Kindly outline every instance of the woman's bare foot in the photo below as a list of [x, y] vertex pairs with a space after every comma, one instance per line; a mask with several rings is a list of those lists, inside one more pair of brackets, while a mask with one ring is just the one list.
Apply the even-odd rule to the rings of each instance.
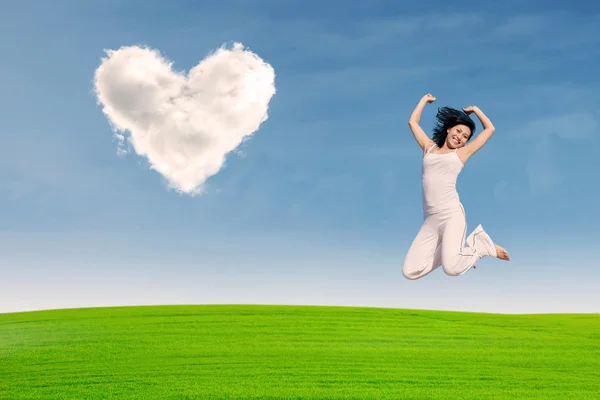
[[508, 252], [503, 248], [501, 246], [495, 245], [496, 252], [497, 256], [498, 259], [509, 261], [510, 258]]

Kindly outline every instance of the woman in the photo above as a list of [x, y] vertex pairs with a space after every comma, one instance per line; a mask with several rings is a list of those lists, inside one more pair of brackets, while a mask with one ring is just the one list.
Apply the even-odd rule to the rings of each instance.
[[[465, 212], [456, 189], [457, 178], [467, 160], [483, 146], [493, 134], [495, 129], [492, 123], [478, 107], [470, 106], [460, 111], [445, 106], [438, 111], [432, 139], [428, 137], [419, 124], [421, 114], [427, 103], [432, 103], [436, 98], [427, 93], [419, 102], [409, 119], [409, 126], [417, 142], [423, 150], [422, 179], [424, 223], [409, 249], [403, 267], [403, 276], [412, 280], [421, 278], [442, 265], [445, 273], [452, 276], [462, 275], [475, 266], [476, 262], [487, 255], [508, 261], [509, 256], [505, 249], [495, 244], [480, 225], [465, 239], [467, 225]], [[469, 142], [475, 130], [475, 124], [470, 117], [471, 112], [475, 114], [481, 122], [484, 129], [473, 141]]]

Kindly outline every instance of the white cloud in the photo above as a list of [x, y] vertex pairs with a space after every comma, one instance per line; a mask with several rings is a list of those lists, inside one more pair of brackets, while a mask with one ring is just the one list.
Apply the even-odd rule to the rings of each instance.
[[563, 180], [563, 176], [553, 162], [553, 155], [550, 135], [540, 139], [536, 144], [533, 150], [533, 154], [526, 167], [529, 180], [529, 186], [532, 195], [542, 195], [551, 193]]
[[187, 76], [181, 72], [173, 71], [171, 62], [162, 57], [158, 50], [136, 46], [122, 47], [118, 50], [109, 50], [95, 73], [95, 87], [97, 99], [115, 132], [115, 136], [120, 142], [118, 154], [126, 154], [125, 139], [139, 156], [146, 157], [152, 167], [166, 178], [170, 187], [184, 193], [195, 194], [202, 192], [204, 182], [222, 168], [227, 154], [233, 151], [246, 139], [258, 130], [260, 126], [268, 117], [268, 105], [275, 92], [275, 75], [273, 67], [238, 42], [230, 48], [222, 47], [208, 56], [189, 71]]
[[503, 180], [496, 183], [493, 190], [495, 198], [500, 201], [505, 201], [508, 197], [509, 184], [507, 181]]
[[511, 37], [519, 37], [533, 35], [537, 35], [548, 27], [553, 22], [550, 14], [526, 14], [522, 15], [516, 15], [511, 17], [502, 25], [500, 25], [491, 30], [491, 37], [500, 37], [504, 38]]
[[598, 133], [599, 126], [596, 116], [591, 112], [572, 112], [572, 113], [550, 116], [534, 120], [524, 126], [521, 130], [523, 133], [532, 134], [536, 136], [540, 136], [555, 135], [564, 139], [578, 139], [593, 136]]
[[[530, 157], [526, 164], [526, 169], [529, 185], [530, 193], [534, 195], [543, 195], [552, 193], [563, 181], [566, 176], [566, 172], [558, 168], [556, 154], [553, 154], [554, 147], [552, 142], [557, 139], [564, 141], [574, 141], [597, 136], [600, 126], [594, 111], [582, 110], [544, 116], [530, 121], [511, 132], [513, 136], [535, 140]], [[501, 198], [506, 190], [506, 185], [499, 185], [496, 189], [497, 198]]]

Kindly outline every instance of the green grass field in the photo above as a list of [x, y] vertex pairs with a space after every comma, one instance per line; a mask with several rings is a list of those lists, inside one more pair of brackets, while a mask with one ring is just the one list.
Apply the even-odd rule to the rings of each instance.
[[86, 309], [0, 314], [0, 399], [395, 399], [578, 399], [600, 399], [600, 318], [598, 314], [576, 315], [504, 315], [364, 308], [273, 306], [163, 306]]

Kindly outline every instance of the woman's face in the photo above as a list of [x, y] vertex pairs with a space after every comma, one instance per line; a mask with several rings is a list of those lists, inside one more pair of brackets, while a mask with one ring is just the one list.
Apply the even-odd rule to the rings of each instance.
[[448, 134], [446, 139], [446, 143], [449, 148], [460, 148], [464, 146], [467, 142], [471, 136], [471, 132], [470, 128], [465, 125], [459, 124], [447, 130]]

